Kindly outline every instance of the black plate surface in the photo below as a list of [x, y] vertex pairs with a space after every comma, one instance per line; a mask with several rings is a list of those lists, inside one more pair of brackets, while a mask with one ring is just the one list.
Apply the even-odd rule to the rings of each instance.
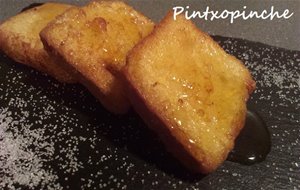
[[80, 85], [62, 85], [51, 78], [20, 64], [16, 63], [0, 53], [0, 188], [12, 189], [16, 188], [27, 189], [296, 189], [300, 188], [300, 129], [299, 124], [300, 116], [299, 103], [300, 91], [300, 51], [292, 51], [245, 40], [214, 36], [226, 51], [236, 56], [243, 61], [250, 70], [257, 83], [257, 89], [249, 101], [249, 106], [260, 114], [265, 121], [271, 134], [272, 144], [271, 152], [264, 162], [249, 166], [242, 165], [227, 161], [215, 172], [206, 176], [191, 174], [180, 165], [171, 155], [167, 153], [155, 134], [150, 131], [139, 117], [133, 111], [123, 116], [116, 116], [109, 113]]

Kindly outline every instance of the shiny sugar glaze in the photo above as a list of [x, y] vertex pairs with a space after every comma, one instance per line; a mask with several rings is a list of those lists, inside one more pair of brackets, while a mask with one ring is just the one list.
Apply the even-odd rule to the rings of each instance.
[[[271, 143], [270, 136], [269, 132], [265, 123], [262, 119], [257, 112], [251, 111], [247, 111], [247, 116], [245, 125], [243, 129], [240, 133], [236, 140], [234, 149], [229, 153], [227, 160], [238, 163], [246, 165], [251, 165], [265, 160], [267, 155], [270, 151]], [[21, 10], [21, 12], [43, 5], [45, 3], [32, 3], [26, 7]]]
[[[271, 143], [270, 136], [269, 132], [265, 123], [262, 119], [257, 112], [251, 111], [247, 111], [247, 116], [245, 125], [243, 129], [240, 133], [236, 140], [234, 149], [229, 153], [227, 160], [238, 163], [246, 165], [251, 165], [265, 160], [267, 155], [270, 151]], [[32, 3], [26, 7], [21, 10], [21, 12], [43, 5], [45, 3]]]

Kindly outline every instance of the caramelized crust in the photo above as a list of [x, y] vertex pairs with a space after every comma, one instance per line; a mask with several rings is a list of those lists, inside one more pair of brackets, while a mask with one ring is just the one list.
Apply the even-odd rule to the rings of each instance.
[[4, 52], [10, 57], [16, 61], [24, 64], [39, 70], [40, 71], [45, 72], [62, 82], [69, 82], [67, 83], [75, 82], [75, 79], [73, 78], [55, 62], [53, 58], [49, 56], [47, 52], [45, 51], [39, 35], [40, 31], [52, 20], [58, 15], [62, 13], [66, 10], [71, 7], [70, 5], [55, 3], [45, 3], [45, 4], [28, 10], [21, 13], [15, 16], [10, 18], [6, 21], [0, 25], [0, 48]]
[[246, 102], [250, 93], [254, 90], [255, 84], [248, 70], [239, 60], [225, 52], [212, 38], [195, 27], [191, 21], [187, 20], [182, 16], [173, 21], [173, 14], [169, 13], [154, 30], [151, 34], [134, 47], [128, 56], [127, 63], [123, 70], [124, 80], [129, 87], [128, 92], [129, 98], [133, 106], [149, 126], [157, 132], [169, 151], [191, 170], [196, 172], [207, 173], [214, 171], [226, 158], [228, 154], [233, 147], [234, 141], [244, 124], [246, 113]]
[[115, 78], [106, 68], [111, 67], [119, 71], [125, 64], [127, 52], [137, 44], [140, 40], [151, 32], [154, 26], [153, 22], [124, 3], [120, 1], [93, 1], [82, 8], [74, 8], [70, 9], [54, 21], [49, 24], [40, 34], [46, 48], [48, 52], [55, 56], [64, 63], [64, 67], [76, 78], [92, 92], [109, 111], [116, 113], [123, 113], [127, 111], [129, 107], [129, 103], [124, 92], [124, 88], [120, 81]]

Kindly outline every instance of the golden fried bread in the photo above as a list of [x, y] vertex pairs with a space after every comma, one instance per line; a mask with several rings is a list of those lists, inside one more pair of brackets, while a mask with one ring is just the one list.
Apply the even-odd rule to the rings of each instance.
[[105, 107], [112, 112], [117, 113], [125, 113], [129, 107], [129, 103], [124, 92], [124, 88], [120, 81], [115, 78], [107, 69], [107, 67], [112, 67], [118, 70], [125, 65], [126, 55], [129, 50], [139, 41], [151, 32], [154, 26], [153, 22], [123, 2], [119, 1], [94, 1], [81, 8], [74, 8], [70, 9], [47, 26], [40, 34], [46, 48], [53, 55], [63, 61], [65, 67], [72, 72], [72, 74], [96, 96]]
[[62, 82], [75, 82], [75, 80], [65, 71], [58, 65], [54, 61], [48, 54], [44, 49], [43, 45], [40, 39], [39, 33], [46, 25], [58, 15], [62, 13], [67, 9], [71, 7], [70, 5], [55, 3], [46, 3], [42, 5], [31, 9], [26, 11], [22, 12], [15, 16], [10, 18], [6, 21], [0, 25], [0, 48], [4, 52], [10, 57], [16, 61], [27, 65], [39, 70], [47, 73], [51, 75], [55, 78]]
[[195, 172], [208, 173], [213, 171], [223, 162], [234, 145], [234, 141], [244, 124], [246, 111], [246, 100], [255, 87], [255, 83], [246, 67], [236, 58], [228, 54], [209, 36], [201, 31], [190, 21], [181, 16], [175, 22], [171, 12], [154, 30], [151, 34], [134, 47], [128, 55], [126, 66], [122, 70], [124, 79], [128, 86], [128, 96], [133, 106], [149, 126], [157, 132], [169, 151], [173, 153], [185, 166]]

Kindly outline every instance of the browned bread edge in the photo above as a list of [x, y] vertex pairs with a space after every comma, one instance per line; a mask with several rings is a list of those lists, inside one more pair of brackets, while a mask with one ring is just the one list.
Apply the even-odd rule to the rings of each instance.
[[[2, 52], [16, 62], [29, 67], [35, 69], [48, 75], [51, 76], [60, 82], [65, 83], [76, 83], [77, 81], [73, 78], [70, 77], [66, 71], [61, 71], [65, 75], [58, 75], [53, 69], [49, 68], [44, 64], [46, 63], [50, 63], [55, 65], [60, 68], [58, 64], [53, 61], [54, 59], [45, 51], [36, 53], [36, 49], [32, 48], [31, 44], [25, 42], [20, 39], [22, 37], [17, 35], [13, 34], [8, 35], [0, 29], [0, 52]], [[8, 43], [13, 40], [21, 42], [20, 43], [16, 44], [20, 46], [24, 49], [24, 53], [21, 57], [19, 53], [15, 53], [14, 48]], [[0, 22], [0, 25], [6, 22], [10, 22], [12, 20], [17, 16], [20, 14], [25, 14], [23, 13], [31, 12], [37, 8], [44, 5], [49, 4], [45, 2], [45, 4], [23, 11]], [[59, 5], [66, 5], [66, 4], [56, 2], [58, 3], [53, 3]], [[31, 58], [33, 57], [33, 52], [35, 57], [36, 58]], [[9, 41], [7, 39], [11, 39]], [[52, 4], [50, 1], [49, 3]]]
[[46, 35], [43, 31], [40, 34], [42, 42], [43, 42], [45, 50], [55, 59], [55, 62], [60, 63], [62, 68], [63, 68], [67, 71], [74, 77], [89, 90], [92, 94], [94, 96], [99, 100], [103, 100], [101, 102], [104, 107], [113, 113], [118, 114], [122, 114], [127, 113], [130, 107], [129, 103], [128, 101], [128, 105], [124, 105], [124, 103], [117, 105], [121, 105], [123, 106], [114, 107], [112, 108], [111, 104], [116, 105], [116, 103], [112, 102], [108, 99], [106, 97], [98, 88], [94, 86], [94, 84], [90, 81], [84, 75], [79, 72], [70, 64], [61, 56], [59, 52], [58, 52], [48, 43]]
[[[193, 172], [206, 174], [211, 172], [215, 170], [221, 163], [216, 166], [209, 165], [211, 166], [204, 165], [198, 160], [191, 155], [184, 145], [184, 144], [188, 144], [192, 146], [191, 149], [195, 146], [190, 144], [189, 142], [185, 142], [187, 138], [182, 138], [185, 134], [178, 130], [177, 131], [173, 130], [171, 131], [167, 126], [167, 122], [164, 118], [160, 117], [159, 113], [155, 113], [155, 111], [151, 110], [151, 106], [147, 104], [143, 95], [131, 82], [132, 80], [130, 75], [127, 71], [127, 66], [125, 66], [122, 71], [120, 75], [127, 86], [127, 91], [129, 99], [133, 107], [137, 112], [143, 119], [151, 129], [155, 131], [160, 137], [166, 146], [167, 150], [180, 160], [183, 164]], [[128, 54], [127, 59], [127, 64], [131, 58], [130, 56], [140, 49], [146, 44], [148, 40], [152, 40], [155, 36], [156, 30], [153, 30], [153, 32], [137, 44]], [[236, 129], [229, 135], [233, 138], [236, 138], [243, 127], [245, 122], [246, 110], [245, 110], [241, 119], [236, 121]], [[255, 83], [249, 73], [246, 80], [246, 86], [248, 91], [248, 95], [245, 99], [245, 103], [248, 100], [249, 96], [255, 88]], [[166, 21], [168, 17], [173, 16], [173, 12], [169, 12], [168, 15], [155, 27], [157, 28], [161, 27]], [[202, 35], [204, 34], [211, 42], [216, 44], [219, 46], [211, 37], [201, 31], [194, 25], [193, 25], [198, 32]], [[229, 153], [224, 152], [222, 156], [224, 161]], [[241, 65], [245, 66], [240, 62]]]

